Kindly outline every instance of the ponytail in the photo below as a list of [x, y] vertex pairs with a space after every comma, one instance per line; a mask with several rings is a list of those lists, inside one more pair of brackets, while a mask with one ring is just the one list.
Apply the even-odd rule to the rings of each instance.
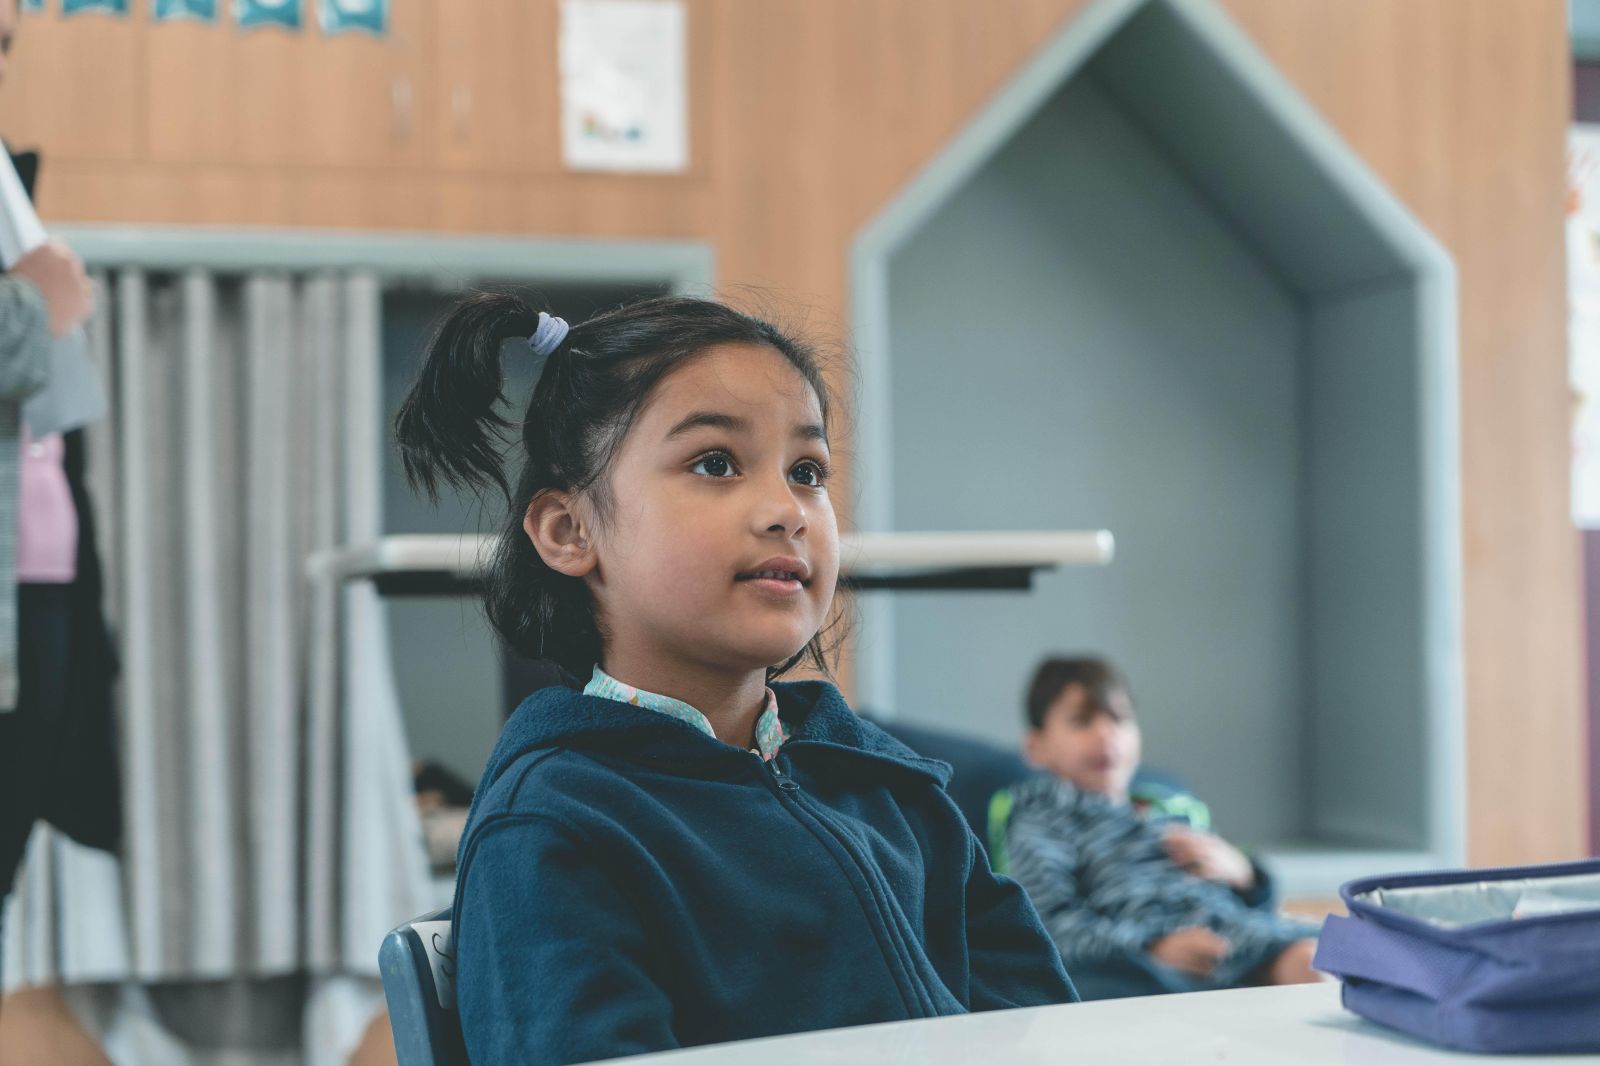
[[430, 341], [418, 379], [396, 417], [395, 432], [408, 483], [437, 504], [441, 481], [463, 488], [481, 490], [492, 485], [510, 500], [510, 489], [501, 454], [502, 432], [510, 426], [496, 408], [503, 401], [501, 351], [506, 339], [529, 336], [537, 325], [537, 313], [515, 293], [487, 291], [464, 297], [440, 323]]

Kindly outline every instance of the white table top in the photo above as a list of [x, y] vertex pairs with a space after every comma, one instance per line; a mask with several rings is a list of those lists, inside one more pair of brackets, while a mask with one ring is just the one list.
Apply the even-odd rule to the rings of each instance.
[[[1112, 561], [1115, 541], [1108, 530], [1087, 531], [846, 533], [840, 539], [842, 572], [848, 577], [851, 573], [931, 569], [1020, 567], [1046, 569], [1061, 566], [1104, 566]], [[329, 550], [314, 556], [309, 565], [312, 574], [337, 580], [383, 573], [438, 571], [469, 576], [479, 573], [496, 539], [485, 535], [420, 535], [396, 534], [365, 544]]]
[[864, 1063], [879, 1066], [1011, 1066], [1018, 1064], [1120, 1066], [1343, 1064], [1347, 1066], [1426, 1066], [1443, 1063], [1506, 1066], [1545, 1066], [1578, 1063], [1600, 1066], [1600, 1056], [1479, 1056], [1443, 1051], [1371, 1024], [1341, 1008], [1337, 983], [1321, 985], [1247, 989], [1109, 1001], [867, 1026], [719, 1045], [627, 1059], [628, 1065], [658, 1063], [662, 1066], [827, 1066]]

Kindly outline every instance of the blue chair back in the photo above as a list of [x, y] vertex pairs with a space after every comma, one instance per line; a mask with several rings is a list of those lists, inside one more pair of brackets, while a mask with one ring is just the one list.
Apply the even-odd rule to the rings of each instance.
[[987, 842], [989, 805], [995, 793], [1029, 777], [1036, 772], [1022, 757], [1015, 747], [1006, 747], [971, 736], [906, 721], [868, 718], [919, 755], [949, 763], [954, 772], [947, 791], [980, 839]]
[[386, 935], [379, 952], [380, 971], [396, 1048], [398, 1066], [467, 1066], [468, 1062], [454, 1001], [455, 958], [449, 908], [405, 922]]
[[[1001, 792], [1038, 772], [1025, 761], [1015, 746], [1006, 747], [973, 736], [901, 720], [884, 720], [862, 715], [920, 755], [950, 763], [954, 772], [947, 791], [986, 848], [997, 871], [1005, 873], [1004, 832], [1010, 808]], [[1143, 792], [1185, 794], [1182, 781], [1174, 775], [1142, 766], [1135, 772], [1130, 788], [1135, 796]], [[1188, 797], [1193, 807], [1208, 821], [1204, 806]]]

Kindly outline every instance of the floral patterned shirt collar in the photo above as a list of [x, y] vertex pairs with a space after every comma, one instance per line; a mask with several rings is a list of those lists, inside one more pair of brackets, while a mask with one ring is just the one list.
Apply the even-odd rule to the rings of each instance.
[[[662, 713], [691, 725], [715, 740], [714, 728], [704, 714], [685, 702], [666, 696], [641, 690], [613, 678], [596, 665], [591, 678], [583, 690], [584, 695], [614, 700]], [[788, 736], [779, 718], [777, 697], [770, 687], [766, 689], [766, 705], [758, 719], [755, 731], [756, 748], [750, 749], [767, 761], [774, 757]]]

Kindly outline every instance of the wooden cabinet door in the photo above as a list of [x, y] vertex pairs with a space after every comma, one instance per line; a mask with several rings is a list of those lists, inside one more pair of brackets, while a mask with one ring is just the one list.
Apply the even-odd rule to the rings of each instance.
[[40, 148], [47, 162], [67, 160], [122, 162], [138, 157], [141, 97], [138, 90], [142, 69], [142, 27], [133, 19], [94, 13], [63, 17], [59, 4], [51, 3], [44, 12], [21, 11], [0, 97], [0, 133], [15, 148]]
[[239, 29], [226, 11], [215, 25], [172, 21], [147, 28], [144, 70], [147, 93], [147, 157], [156, 162], [352, 167], [424, 164], [430, 135], [417, 101], [426, 95], [424, 54], [430, 4], [425, 0], [391, 0], [391, 31], [382, 38], [359, 32], [325, 36], [316, 22], [315, 0], [302, 0], [304, 25], [297, 33], [274, 27]]
[[436, 135], [434, 164], [449, 170], [525, 174], [554, 173], [561, 168], [558, 132], [557, 0], [453, 0], [432, 6], [431, 59], [433, 94], [427, 105]]

